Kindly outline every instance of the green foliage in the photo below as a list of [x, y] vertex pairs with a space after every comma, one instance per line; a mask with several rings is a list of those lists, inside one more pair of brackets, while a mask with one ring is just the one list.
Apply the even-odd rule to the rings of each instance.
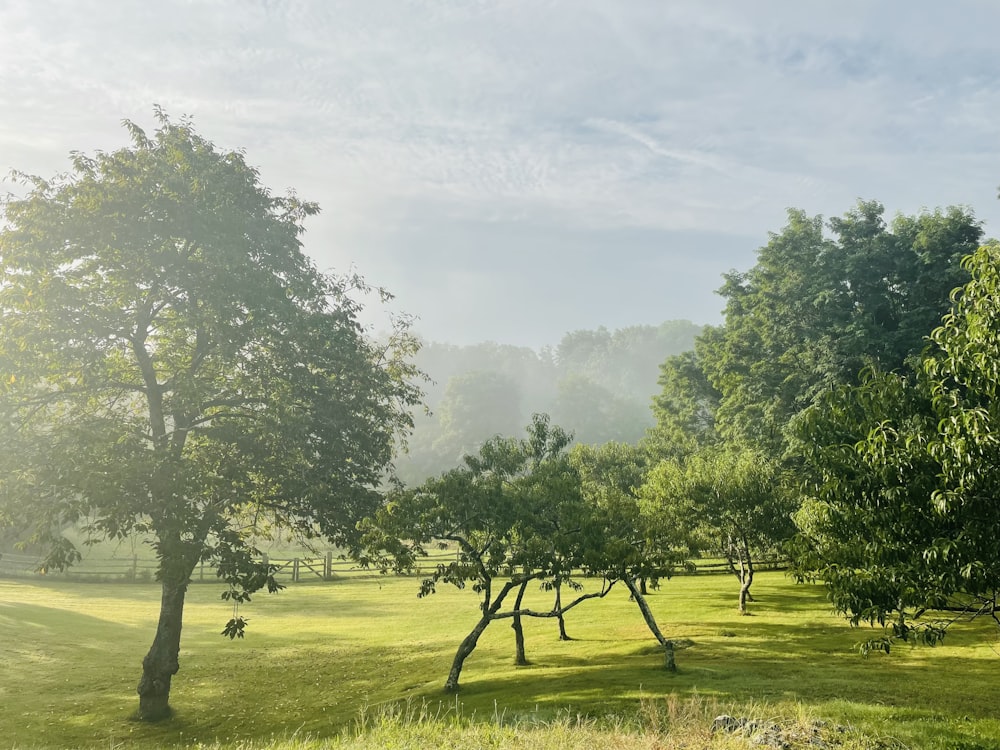
[[[521, 617], [559, 617], [585, 600], [606, 595], [619, 580], [632, 590], [634, 577], [657, 579], [671, 573], [679, 554], [662, 536], [653, 533], [642, 517], [634, 497], [621, 487], [620, 474], [635, 471], [617, 458], [635, 459], [610, 447], [599, 451], [578, 447], [571, 458], [565, 451], [573, 438], [542, 415], [535, 415], [524, 439], [497, 437], [485, 442], [477, 455], [466, 456], [462, 467], [426, 481], [419, 488], [398, 490], [372, 520], [365, 523], [366, 564], [403, 572], [411, 570], [434, 542], [449, 542], [459, 546], [455, 559], [438, 565], [432, 575], [421, 582], [418, 597], [434, 593], [441, 581], [463, 589], [468, 584], [480, 597], [481, 619], [460, 647], [445, 689], [456, 690], [462, 665], [487, 626], [494, 620], [512, 617], [520, 648]], [[569, 604], [557, 597], [555, 606], [541, 611], [520, 606], [529, 581], [559, 592], [563, 583], [578, 593]], [[580, 593], [572, 580], [579, 571], [605, 581], [597, 592]], [[655, 636], [664, 642], [647, 609], [642, 610]], [[505, 598], [515, 589], [519, 589], [514, 606], [505, 609]]]
[[755, 562], [766, 556], [774, 556], [793, 530], [790, 515], [794, 508], [794, 499], [776, 462], [765, 454], [753, 451], [710, 450], [689, 456], [684, 461], [664, 460], [652, 468], [639, 491], [647, 513], [663, 520], [659, 523], [675, 527], [688, 538], [690, 546], [724, 556], [741, 583], [740, 609], [745, 610], [747, 596], [753, 579]]
[[[852, 622], [884, 625], [895, 620], [893, 613], [902, 608], [925, 607], [916, 589], [927, 590], [932, 581], [921, 550], [938, 535], [928, 523], [933, 515], [929, 502], [936, 485], [935, 468], [926, 450], [925, 434], [937, 423], [926, 394], [913, 387], [912, 376], [872, 373], [859, 387], [842, 386], [802, 415], [797, 427], [805, 463], [807, 497], [794, 519], [802, 533], [791, 548], [799, 577], [820, 577], [828, 583], [835, 607], [851, 616]], [[917, 578], [925, 578], [923, 585], [915, 586]]]
[[[476, 581], [480, 591], [493, 576], [513, 571], [529, 561], [532, 534], [543, 530], [530, 525], [541, 521], [533, 511], [542, 511], [547, 501], [531, 486], [533, 469], [545, 470], [547, 459], [555, 459], [570, 438], [557, 427], [550, 432], [546, 419], [536, 416], [527, 439], [495, 437], [485, 442], [476, 456], [465, 456], [464, 466], [428, 480], [419, 488], [398, 490], [390, 495], [389, 502], [372, 520], [364, 524], [366, 549], [377, 556], [368, 560], [403, 571], [410, 569], [427, 545], [439, 540], [459, 544], [460, 554], [454, 563], [440, 568], [433, 578], [424, 582], [423, 593], [433, 592], [435, 581], [442, 580], [461, 586], [468, 580]], [[528, 506], [532, 500], [542, 500], [542, 505]], [[557, 496], [549, 505], [556, 508]]]
[[663, 362], [659, 380], [660, 392], [653, 400], [652, 408], [656, 423], [647, 436], [644, 444], [659, 457], [679, 459], [717, 442], [716, 418], [720, 397], [719, 392], [709, 381], [702, 364], [703, 352], [709, 348], [709, 343], [721, 334], [721, 329], [707, 328], [700, 337], [695, 350], [672, 356]]
[[568, 577], [576, 570], [616, 580], [627, 573], [633, 576], [665, 575], [679, 559], [665, 536], [650, 537], [633, 490], [641, 480], [644, 457], [638, 450], [622, 444], [611, 444], [599, 448], [577, 445], [569, 455], [565, 451], [572, 437], [560, 428], [551, 426], [545, 416], [536, 414], [525, 439], [495, 437], [484, 444], [477, 455], [464, 457], [465, 466], [431, 479], [418, 488], [396, 491], [385, 508], [366, 524], [367, 563], [401, 571], [410, 570], [436, 539], [457, 543], [461, 551], [454, 562], [440, 567], [432, 578], [424, 582], [423, 593], [430, 593], [441, 579], [459, 586], [472, 581], [474, 590], [486, 591], [496, 577], [549, 579], [557, 576]]
[[802, 533], [797, 542], [800, 576], [816, 576], [829, 584], [835, 605], [854, 620], [886, 625], [891, 633], [868, 647], [887, 651], [893, 639], [937, 642], [953, 620], [988, 615], [996, 619], [1000, 558], [996, 541], [1000, 536], [1000, 519], [994, 499], [1000, 489], [998, 423], [1000, 336], [997, 332], [1000, 288], [1000, 248], [986, 245], [963, 262], [973, 279], [955, 293], [952, 310], [930, 337], [932, 342], [913, 377], [874, 372], [859, 387], [842, 389], [805, 414], [799, 428], [811, 472], [812, 497], [796, 518]]
[[840, 322], [833, 308], [833, 288], [840, 280], [832, 276], [826, 259], [835, 257], [831, 243], [824, 238], [822, 218], [790, 210], [788, 225], [759, 250], [757, 264], [748, 273], [728, 273], [719, 293], [726, 298], [726, 323], [721, 335], [714, 338], [703, 360], [710, 382], [722, 393], [716, 419], [725, 437], [768, 448], [780, 445], [782, 428], [789, 417], [809, 402], [816, 390], [824, 388], [835, 368], [832, 327]]
[[606, 389], [617, 397], [646, 402], [655, 388], [656, 374], [659, 364], [668, 356], [690, 350], [701, 328], [687, 321], [669, 321], [656, 326], [633, 326], [611, 331], [603, 327], [591, 331], [580, 330], [567, 333], [556, 347], [554, 356], [560, 377], [579, 375]]
[[444, 395], [438, 407], [441, 434], [435, 441], [438, 452], [451, 452], [453, 462], [459, 462], [464, 455], [473, 453], [487, 440], [497, 435], [512, 435], [521, 427], [520, 394], [517, 383], [509, 376], [494, 372], [472, 371], [449, 379]]
[[[455, 560], [439, 564], [433, 574], [421, 581], [418, 597], [434, 593], [442, 581], [463, 589], [468, 582], [481, 599], [481, 618], [459, 647], [445, 688], [456, 692], [463, 664], [490, 623], [499, 618], [513, 617], [519, 663], [524, 661], [522, 616], [561, 616], [565, 608], [558, 607], [547, 613], [523, 609], [522, 602], [529, 582], [549, 579], [559, 583], [583, 564], [581, 539], [594, 538], [594, 529], [584, 507], [578, 478], [564, 455], [572, 436], [550, 424], [547, 416], [535, 415], [524, 439], [496, 437], [483, 444], [477, 455], [464, 456], [465, 466], [428, 480], [420, 488], [398, 491], [372, 521], [364, 523], [366, 555], [364, 562], [402, 571], [410, 570], [431, 542], [450, 542], [459, 546]], [[514, 589], [519, 589], [512, 610], [503, 611], [506, 596]], [[578, 601], [594, 596], [584, 594]], [[601, 596], [610, 588], [602, 587]]]
[[557, 396], [553, 406], [553, 418], [561, 423], [572, 424], [575, 437], [579, 442], [594, 445], [612, 442], [635, 441], [641, 434], [642, 427], [648, 423], [648, 408], [642, 402], [619, 397], [606, 388], [581, 375], [570, 375], [559, 382]]
[[[420, 395], [411, 382], [413, 344], [403, 326], [386, 345], [368, 341], [358, 320], [360, 305], [352, 296], [368, 289], [358, 277], [338, 278], [320, 274], [301, 250], [302, 221], [319, 208], [294, 196], [273, 197], [239, 152], [220, 152], [186, 121], [174, 122], [158, 110], [159, 126], [152, 138], [130, 122], [131, 146], [92, 157], [74, 153], [72, 173], [50, 181], [27, 177], [28, 195], [3, 202], [4, 227], [0, 234], [0, 430], [0, 494], [8, 516], [30, 524], [35, 539], [50, 543], [48, 566], [65, 567], [76, 555], [60, 533], [65, 524], [81, 522], [96, 539], [150, 534], [157, 555], [170, 633], [161, 644], [166, 673], [175, 672], [184, 591], [192, 571], [201, 560], [214, 564], [237, 604], [262, 587], [277, 589], [270, 568], [255, 561], [254, 537], [278, 524], [308, 535], [320, 532], [346, 547], [354, 543], [356, 522], [381, 504], [378, 487], [391, 461], [396, 436], [410, 425], [409, 411]], [[241, 635], [243, 620], [234, 618], [229, 627]]]
[[563, 517], [580, 503], [578, 485], [562, 454], [571, 437], [558, 427], [550, 427], [545, 416], [536, 415], [525, 439], [495, 437], [485, 442], [477, 454], [464, 457], [465, 465], [425, 482], [420, 488], [395, 491], [373, 520], [365, 523], [365, 547], [376, 556], [367, 561], [402, 571], [410, 569], [430, 544], [443, 540], [459, 545], [457, 560], [439, 567], [434, 575], [423, 582], [421, 594], [432, 593], [438, 580], [462, 586], [471, 581], [475, 591], [487, 591], [494, 577], [518, 575], [524, 570], [548, 572], [552, 561], [548, 541], [558, 536]]
[[839, 384], [857, 384], [860, 371], [869, 365], [888, 372], [907, 372], [907, 361], [925, 346], [925, 338], [947, 310], [950, 291], [969, 278], [959, 261], [976, 248], [983, 231], [971, 212], [956, 208], [897, 218], [887, 227], [880, 203], [860, 202], [854, 209], [825, 223], [798, 210], [790, 210], [788, 224], [759, 250], [756, 266], [744, 273], [730, 272], [719, 292], [726, 299], [725, 326], [705, 332], [697, 341], [696, 356], [667, 361], [661, 380], [662, 392], [655, 405], [658, 424], [653, 443], [663, 455], [680, 455], [714, 440], [713, 426], [724, 440], [781, 455], [786, 447], [786, 426], [795, 416]]
[[602, 542], [598, 548], [604, 562], [591, 568], [595, 572], [607, 572], [616, 579], [626, 577], [648, 580], [655, 585], [659, 579], [668, 577], [679, 567], [687, 567], [692, 552], [690, 539], [683, 524], [674, 519], [668, 519], [641, 502], [640, 494], [649, 470], [649, 454], [640, 448], [622, 443], [609, 443], [599, 446], [576, 445], [569, 456], [581, 477], [583, 493], [592, 509], [601, 518]]
[[773, 552], [791, 531], [789, 515], [794, 507], [778, 464], [764, 454], [748, 450], [710, 450], [690, 456], [683, 462], [662, 461], [652, 468], [640, 491], [641, 498], [649, 505], [686, 525], [707, 551], [723, 553], [738, 540], [741, 547], [748, 547], [757, 555]]
[[0, 238], [2, 330], [3, 425], [11, 468], [4, 485], [9, 497], [51, 498], [35, 506], [56, 521], [90, 518], [93, 531], [115, 537], [152, 529], [178, 538], [190, 563], [206, 555], [236, 568], [248, 509], [309, 528], [318, 519], [333, 536], [346, 534], [352, 523], [342, 515], [378, 501], [372, 490], [391, 458], [391, 439], [408, 421], [403, 408], [418, 395], [401, 377], [407, 372], [400, 348], [382, 349], [366, 341], [357, 322], [358, 305], [348, 295], [360, 280], [323, 277], [300, 250], [301, 220], [318, 209], [293, 197], [271, 198], [238, 153], [219, 153], [186, 123], [174, 124], [161, 115], [161, 126], [152, 140], [132, 125], [133, 147], [91, 158], [74, 156], [75, 176], [51, 183], [33, 177], [30, 196], [3, 205], [7, 226]]

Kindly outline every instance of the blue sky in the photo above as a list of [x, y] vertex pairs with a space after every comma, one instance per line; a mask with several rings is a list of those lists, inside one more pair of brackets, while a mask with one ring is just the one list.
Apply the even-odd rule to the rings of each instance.
[[534, 346], [557, 342], [566, 330], [686, 319], [718, 323], [722, 302], [714, 293], [727, 269], [748, 269], [768, 233], [782, 228], [788, 206], [827, 216], [841, 214], [859, 198], [881, 200], [890, 214], [956, 204], [973, 207], [991, 235], [1000, 234], [1000, 71], [995, 50], [1000, 4], [983, 0], [950, 2], [595, 0], [298, 0], [226, 1], [0, 0], [0, 166], [48, 176], [66, 167], [69, 150], [111, 149], [125, 143], [122, 117], [152, 128], [154, 102], [174, 116], [191, 114], [199, 131], [223, 148], [243, 147], [269, 187], [319, 201], [324, 213], [307, 223], [306, 250], [324, 270], [357, 267], [370, 281], [396, 292], [396, 308], [418, 316], [417, 329], [428, 338], [456, 343], [486, 340]]

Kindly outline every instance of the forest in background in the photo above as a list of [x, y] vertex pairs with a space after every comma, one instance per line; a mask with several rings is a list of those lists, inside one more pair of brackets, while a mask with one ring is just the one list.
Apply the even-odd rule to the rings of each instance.
[[464, 346], [424, 341], [414, 363], [431, 379], [424, 385], [426, 410], [418, 410], [407, 451], [397, 458], [397, 474], [404, 483], [413, 484], [456, 466], [464, 455], [476, 452], [482, 443], [493, 436], [519, 434], [534, 413], [546, 413], [581, 444], [637, 443], [655, 423], [651, 407], [652, 399], [659, 391], [660, 366], [667, 358], [691, 350], [703, 327], [686, 320], [674, 320], [655, 325], [637, 325], [611, 331], [604, 327], [568, 332], [555, 347], [531, 348], [487, 342]]

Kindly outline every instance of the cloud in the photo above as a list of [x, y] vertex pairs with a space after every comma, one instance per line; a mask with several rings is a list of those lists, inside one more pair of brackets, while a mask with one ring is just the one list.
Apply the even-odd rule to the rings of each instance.
[[[321, 266], [370, 263], [400, 279], [420, 277], [441, 295], [464, 284], [436, 282], [415, 265], [421, 259], [435, 259], [435, 237], [458, 225], [489, 234], [492, 251], [517, 242], [550, 259], [544, 265], [551, 286], [561, 265], [588, 281], [606, 275], [594, 243], [632, 241], [646, 248], [699, 234], [722, 247], [713, 274], [753, 263], [753, 249], [781, 226], [788, 206], [826, 215], [844, 212], [858, 197], [882, 199], [893, 211], [955, 203], [974, 204], [990, 226], [1000, 225], [994, 198], [999, 145], [995, 137], [1000, 95], [993, 50], [1000, 8], [985, 0], [787, 3], [780, 0], [661, 3], [657, 0], [298, 0], [279, 2], [168, 0], [152, 4], [93, 0], [7, 0], [0, 8], [0, 165], [48, 174], [64, 167], [70, 149], [112, 148], [122, 143], [121, 117], [148, 124], [154, 101], [173, 114], [193, 114], [200, 131], [223, 147], [242, 147], [276, 190], [293, 187], [325, 208], [306, 237]], [[649, 301], [647, 317], [669, 317], [715, 305], [708, 285], [696, 302]], [[470, 249], [467, 303], [488, 299], [491, 289], [471, 279], [498, 270]], [[669, 254], [701, 284], [710, 247], [702, 242], [699, 257]], [[594, 257], [582, 264], [571, 248], [584, 245]], [[731, 254], [735, 240], [746, 244], [741, 264]], [[627, 255], [628, 249], [609, 243], [606, 253]], [[625, 290], [618, 305], [635, 309]]]

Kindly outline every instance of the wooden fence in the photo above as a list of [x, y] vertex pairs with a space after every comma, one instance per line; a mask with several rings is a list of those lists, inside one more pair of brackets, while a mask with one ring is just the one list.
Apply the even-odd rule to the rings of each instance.
[[[0, 558], [0, 577], [13, 577], [26, 578], [45, 577], [69, 580], [104, 582], [131, 582], [142, 583], [154, 581], [157, 564], [155, 560], [137, 556], [102, 559], [87, 558], [65, 572], [44, 572], [39, 570], [41, 557], [5, 552]], [[282, 584], [310, 581], [331, 581], [348, 577], [378, 576], [378, 572], [360, 567], [355, 563], [340, 558], [332, 551], [327, 551], [321, 557], [272, 558], [264, 554], [263, 561], [277, 566], [276, 577]], [[705, 560], [695, 560], [694, 572], [678, 570], [677, 575], [729, 573], [729, 565], [723, 560]], [[415, 574], [429, 574], [440, 564], [452, 560], [455, 552], [442, 552], [427, 558]], [[193, 582], [219, 582], [214, 570], [203, 563], [196, 568], [192, 577]], [[755, 562], [756, 571], [781, 570], [787, 568], [787, 561], [779, 559], [770, 559]]]
[[[40, 570], [41, 557], [5, 552], [0, 558], [0, 577], [46, 577], [87, 581], [149, 582], [154, 580], [157, 564], [155, 560], [136, 556], [99, 559], [89, 557], [65, 571], [54, 572]], [[276, 566], [276, 577], [283, 583], [317, 580], [328, 581], [348, 576], [377, 575], [377, 572], [364, 569], [351, 562], [337, 558], [332, 551], [328, 551], [321, 557], [272, 558], [265, 554], [262, 561]], [[192, 577], [193, 582], [218, 582], [212, 566], [201, 563], [194, 571]]]

